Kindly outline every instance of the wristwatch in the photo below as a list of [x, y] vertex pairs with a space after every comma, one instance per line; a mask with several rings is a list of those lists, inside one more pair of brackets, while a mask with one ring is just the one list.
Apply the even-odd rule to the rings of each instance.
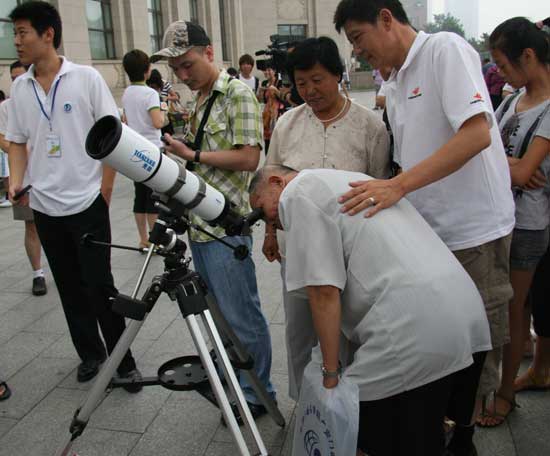
[[321, 365], [321, 372], [323, 377], [328, 378], [335, 378], [339, 377], [342, 371], [342, 368], [340, 367], [336, 368], [338, 369], [334, 371], [327, 370], [325, 366], [323, 365]]
[[195, 152], [194, 161], [196, 163], [200, 163], [200, 155], [201, 151], [200, 150], [196, 150]]

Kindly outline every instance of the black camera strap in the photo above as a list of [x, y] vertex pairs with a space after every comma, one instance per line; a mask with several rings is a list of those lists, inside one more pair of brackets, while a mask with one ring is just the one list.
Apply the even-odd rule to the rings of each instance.
[[204, 135], [204, 129], [210, 115], [211, 110], [216, 99], [221, 92], [215, 90], [210, 97], [207, 104], [203, 115], [195, 136], [194, 146], [194, 150], [200, 150], [202, 142]]
[[[193, 150], [197, 151], [201, 149], [202, 142], [204, 135], [204, 129], [210, 115], [211, 110], [216, 99], [220, 93], [219, 91], [214, 91], [210, 97], [206, 106], [198, 128], [195, 135], [195, 139], [193, 143]], [[195, 163], [188, 161], [185, 167], [192, 172], [195, 168]]]

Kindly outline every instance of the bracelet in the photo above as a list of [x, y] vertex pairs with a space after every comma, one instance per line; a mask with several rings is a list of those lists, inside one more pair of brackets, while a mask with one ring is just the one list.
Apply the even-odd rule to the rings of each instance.
[[200, 163], [200, 155], [201, 151], [200, 150], [196, 150], [195, 153], [194, 162], [196, 163]]
[[340, 375], [342, 371], [342, 368], [340, 367], [336, 368], [338, 369], [334, 371], [331, 371], [327, 370], [325, 366], [323, 364], [321, 367], [321, 372], [323, 377], [328, 378], [338, 378]]

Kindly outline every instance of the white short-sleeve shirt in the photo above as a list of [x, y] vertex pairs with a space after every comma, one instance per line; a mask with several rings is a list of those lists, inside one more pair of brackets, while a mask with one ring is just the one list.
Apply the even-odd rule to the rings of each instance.
[[160, 97], [158, 92], [151, 88], [143, 84], [135, 85], [133, 84], [126, 88], [122, 98], [122, 104], [127, 121], [128, 126], [160, 148], [163, 145], [160, 139], [161, 135], [161, 130], [154, 127], [151, 118], [150, 111], [154, 109], [160, 109]]
[[483, 112], [490, 123], [491, 145], [471, 159], [459, 170], [440, 180], [407, 195], [408, 199], [424, 217], [451, 250], [458, 250], [478, 246], [509, 234], [514, 226], [514, 206], [508, 165], [486, 85], [483, 78], [478, 54], [465, 40], [453, 33], [442, 32], [431, 35], [419, 32], [401, 69], [393, 73], [385, 85], [387, 100], [387, 110], [394, 137], [396, 153], [404, 172], [435, 153], [455, 135], [465, 121]]
[[[34, 77], [34, 66], [30, 67], [28, 71], [15, 80], [11, 90], [11, 103], [9, 107], [8, 124], [6, 140], [20, 144], [28, 143], [28, 161], [25, 181], [33, 186], [30, 196], [30, 207], [51, 216], [66, 216], [81, 212], [89, 207], [97, 197], [100, 191], [102, 172], [101, 163], [89, 157], [85, 150], [85, 143], [88, 132], [97, 120], [107, 115], [119, 116], [117, 107], [107, 85], [97, 70], [89, 66], [77, 65], [62, 57], [63, 63], [47, 95]], [[47, 143], [49, 134], [59, 138], [61, 151], [60, 156], [48, 156]], [[51, 124], [41, 110], [38, 98], [51, 120]], [[54, 91], [56, 92], [53, 113], [51, 112]]]
[[7, 99], [1, 103], [0, 104], [0, 134], [4, 135], [5, 136], [7, 131], [8, 121], [8, 113], [10, 101], [9, 97], [8, 99]]
[[279, 202], [279, 214], [286, 237], [286, 285], [289, 292], [308, 286], [333, 285], [341, 290], [342, 316], [341, 329], [350, 342], [360, 347], [344, 374], [360, 386], [360, 400], [378, 400], [424, 385], [470, 365], [473, 353], [491, 348], [488, 324], [482, 300], [474, 283], [451, 252], [410, 203], [405, 200], [371, 218], [363, 218], [363, 212], [352, 217], [341, 213], [337, 198], [348, 190], [350, 181], [371, 179], [362, 173], [331, 170], [306, 170], [301, 172], [284, 189]]

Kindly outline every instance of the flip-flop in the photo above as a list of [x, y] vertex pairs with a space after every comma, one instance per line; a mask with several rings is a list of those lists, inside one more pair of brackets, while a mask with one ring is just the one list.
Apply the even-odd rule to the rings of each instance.
[[10, 398], [12, 393], [11, 394], [11, 390], [9, 387], [6, 382], [0, 382], [0, 387], [4, 386], [4, 390], [3, 393], [0, 394], [0, 401], [2, 401], [6, 400]]
[[529, 390], [542, 391], [550, 389], [550, 370], [547, 375], [542, 378], [538, 377], [535, 373], [533, 368], [529, 367], [527, 371], [521, 376], [517, 378], [514, 383], [514, 389], [516, 392]]

